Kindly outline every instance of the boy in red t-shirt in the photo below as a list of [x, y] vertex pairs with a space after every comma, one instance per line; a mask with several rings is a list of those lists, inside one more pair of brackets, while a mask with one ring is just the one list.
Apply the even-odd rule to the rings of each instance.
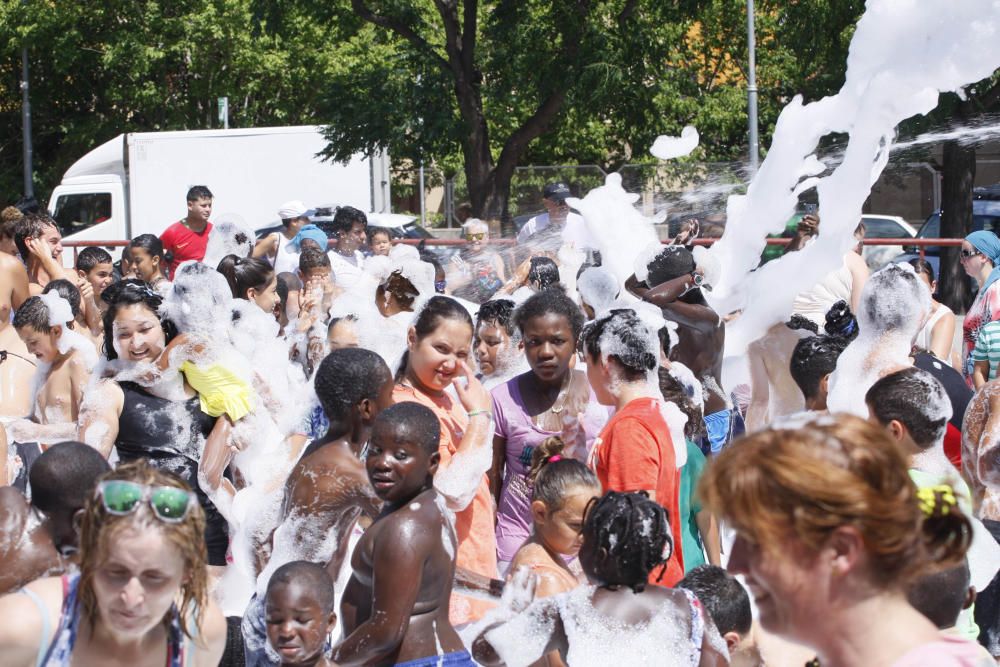
[[201, 261], [205, 256], [208, 239], [212, 226], [209, 220], [212, 211], [213, 195], [207, 187], [198, 185], [190, 188], [187, 194], [187, 203], [188, 213], [186, 218], [170, 225], [160, 237], [165, 251], [171, 255], [169, 267], [171, 278], [181, 262], [190, 260]]
[[680, 472], [673, 442], [663, 409], [664, 404], [657, 387], [649, 382], [647, 375], [658, 367], [658, 337], [632, 310], [620, 310], [587, 326], [581, 337], [581, 346], [586, 358], [588, 379], [600, 404], [616, 406], [616, 413], [607, 423], [595, 443], [591, 455], [591, 463], [605, 491], [631, 492], [644, 491], [666, 510], [675, 547], [661, 579], [659, 567], [650, 573], [649, 583], [670, 586], [676, 584], [684, 575], [681, 549], [682, 539], [679, 505]]

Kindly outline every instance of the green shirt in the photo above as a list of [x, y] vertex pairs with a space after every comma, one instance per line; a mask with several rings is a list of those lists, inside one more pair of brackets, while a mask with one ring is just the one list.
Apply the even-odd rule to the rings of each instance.
[[706, 562], [703, 546], [696, 518], [702, 507], [695, 494], [698, 482], [707, 463], [706, 458], [699, 447], [689, 440], [685, 439], [687, 450], [687, 460], [681, 471], [681, 477], [679, 491], [679, 509], [681, 522], [682, 544], [682, 551], [685, 573]]

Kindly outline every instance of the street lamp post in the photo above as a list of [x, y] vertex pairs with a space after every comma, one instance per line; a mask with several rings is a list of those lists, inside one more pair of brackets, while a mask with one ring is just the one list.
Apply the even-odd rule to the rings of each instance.
[[755, 70], [755, 37], [754, 14], [754, 0], [747, 0], [747, 27], [749, 60], [748, 75], [748, 90], [749, 151], [751, 178], [757, 173], [759, 159], [758, 116], [756, 75]]
[[32, 158], [33, 154], [31, 136], [31, 117], [29, 91], [28, 49], [25, 45], [22, 49], [22, 79], [21, 83], [22, 97], [22, 122], [23, 158], [24, 198], [29, 199], [34, 196], [33, 187], [33, 169]]

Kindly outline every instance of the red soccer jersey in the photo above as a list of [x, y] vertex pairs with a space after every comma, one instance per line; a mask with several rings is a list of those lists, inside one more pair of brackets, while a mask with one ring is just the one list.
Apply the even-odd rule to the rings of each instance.
[[673, 587], [684, 575], [681, 547], [682, 539], [678, 492], [680, 484], [680, 471], [676, 466], [675, 454], [668, 426], [659, 408], [659, 402], [652, 398], [640, 398], [629, 402], [608, 421], [595, 444], [591, 459], [596, 473], [604, 491], [632, 492], [644, 490], [655, 490], [655, 500], [667, 510], [673, 544], [673, 551], [662, 579], [657, 581], [661, 568], [657, 567], [650, 574], [649, 583]]
[[196, 233], [185, 226], [183, 220], [174, 223], [167, 228], [160, 237], [165, 251], [172, 253], [172, 260], [170, 264], [170, 278], [172, 279], [179, 264], [189, 260], [201, 261], [205, 256], [209, 234], [212, 228], [212, 223], [208, 223], [202, 232]]

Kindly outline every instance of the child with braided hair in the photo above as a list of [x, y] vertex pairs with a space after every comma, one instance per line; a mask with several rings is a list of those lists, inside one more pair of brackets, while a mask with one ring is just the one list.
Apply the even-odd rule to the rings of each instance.
[[502, 606], [479, 633], [473, 647], [475, 658], [483, 665], [527, 665], [556, 650], [564, 662], [579, 667], [617, 663], [633, 666], [703, 666], [728, 664], [728, 651], [695, 595], [683, 590], [648, 585], [649, 575], [659, 569], [661, 576], [674, 546], [664, 509], [644, 493], [620, 493], [611, 491], [591, 504], [584, 523], [579, 559], [590, 584], [547, 598], [533, 599], [537, 590], [535, 579], [527, 568], [518, 569], [505, 588]]

